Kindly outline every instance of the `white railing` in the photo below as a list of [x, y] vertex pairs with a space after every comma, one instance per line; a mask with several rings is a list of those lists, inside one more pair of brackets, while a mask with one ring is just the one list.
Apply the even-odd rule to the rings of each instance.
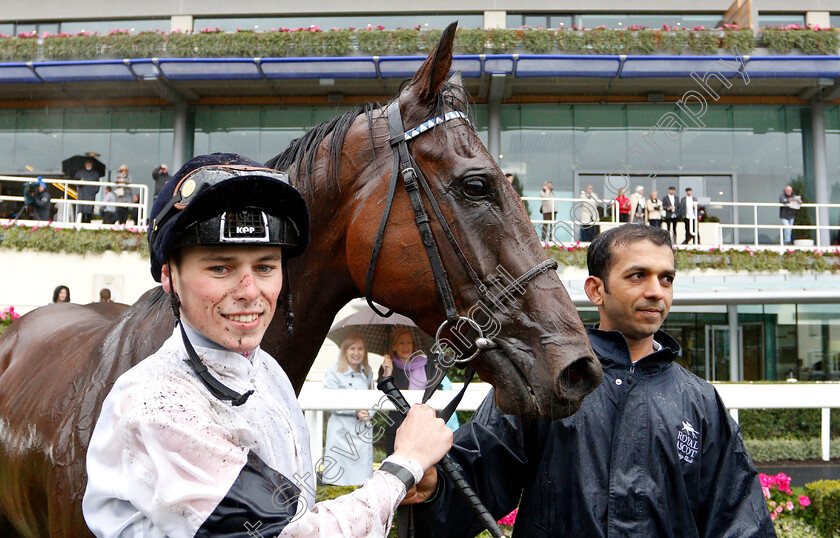
[[[136, 226], [145, 226], [147, 222], [147, 206], [149, 199], [149, 188], [145, 184], [135, 183], [95, 182], [56, 178], [43, 178], [42, 181], [47, 184], [62, 185], [59, 189], [63, 191], [63, 196], [59, 198], [51, 198], [51, 203], [58, 208], [53, 224], [73, 224], [79, 227], [97, 229], [107, 225], [103, 225], [100, 220], [89, 224], [80, 223], [80, 215], [77, 210], [71, 210], [72, 206], [89, 205], [100, 209], [104, 206], [123, 207], [131, 209], [137, 209], [138, 217]], [[81, 185], [89, 185], [98, 187], [127, 188], [140, 193], [140, 199], [139, 203], [93, 201], [73, 199], [68, 194], [68, 186], [74, 190]], [[5, 181], [21, 183], [21, 188], [19, 192], [23, 193], [23, 185], [30, 182], [36, 182], [38, 177], [0, 176], [0, 181]], [[24, 196], [8, 195], [0, 195], [0, 202], [7, 201], [19, 203], [16, 212], [21, 210], [25, 200]], [[26, 224], [36, 224], [44, 221], [34, 221], [21, 219], [17, 221]], [[6, 223], [12, 222], [16, 219], [0, 219], [0, 223]]]
[[[748, 245], [756, 246], [765, 245], [784, 246], [784, 226], [780, 221], [777, 211], [782, 204], [771, 202], [714, 202], [705, 203], [695, 202], [695, 215], [702, 205], [708, 216], [734, 222], [698, 222], [696, 218], [689, 221], [689, 231], [695, 237], [690, 243], [718, 247]], [[537, 218], [531, 219], [541, 240], [546, 230], [551, 236], [550, 241], [559, 244], [580, 242], [581, 230], [593, 225], [598, 230], [619, 224], [617, 201], [612, 200], [573, 198], [525, 197], [521, 200], [537, 204], [537, 210], [544, 201], [549, 201], [554, 209], [555, 218], [551, 220]], [[825, 234], [836, 232], [840, 238], [840, 226], [821, 221], [830, 209], [840, 213], [840, 204], [809, 204], [801, 204], [799, 211], [809, 211], [814, 217], [814, 225], [793, 225], [790, 230], [808, 230], [814, 233], [815, 239], [812, 246], [824, 248], [831, 246], [825, 239]], [[774, 237], [778, 233], [778, 242], [774, 239], [770, 242], [760, 236], [760, 230], [770, 231]], [[594, 213], [592, 207], [611, 215], [606, 221], [599, 221], [599, 215]], [[683, 220], [678, 219], [678, 233], [682, 236], [684, 227]], [[750, 235], [751, 239], [740, 241], [741, 235]], [[760, 210], [767, 212], [760, 216]], [[749, 217], [743, 215], [745, 209]], [[661, 226], [666, 227], [663, 219]], [[725, 234], [728, 229], [732, 234]], [[748, 233], [741, 234], [741, 229]]]
[[[809, 382], [805, 383], [713, 383], [733, 418], [738, 422], [738, 409], [770, 409], [813, 408], [821, 409], [821, 456], [824, 461], [830, 460], [830, 413], [832, 408], [840, 410], [840, 382]], [[325, 390], [319, 383], [306, 382], [299, 397], [299, 402], [304, 411], [309, 428], [313, 461], [317, 462], [323, 455], [323, 420], [325, 411], [367, 409], [376, 411], [395, 409], [382, 392], [374, 390]], [[456, 409], [463, 411], [475, 411], [490, 390], [490, 385], [485, 383], [473, 383]], [[462, 387], [461, 383], [453, 383], [451, 391], [438, 391], [428, 403], [433, 409], [442, 410]], [[424, 391], [406, 389], [403, 393], [411, 404], [420, 403]]]

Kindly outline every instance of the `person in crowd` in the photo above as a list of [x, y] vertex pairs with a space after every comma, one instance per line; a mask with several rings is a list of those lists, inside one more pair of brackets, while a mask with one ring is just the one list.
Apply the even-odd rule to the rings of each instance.
[[626, 188], [619, 188], [615, 201], [618, 205], [619, 217], [619, 222], [624, 223], [630, 222], [630, 218], [631, 208], [632, 204], [625, 194], [626, 192]]
[[598, 213], [597, 199], [592, 185], [587, 185], [585, 189], [581, 192], [581, 202], [579, 214], [580, 238], [580, 242], [591, 242], [598, 233], [599, 211]]
[[680, 218], [683, 220], [685, 227], [685, 237], [682, 244], [687, 244], [694, 240], [694, 234], [692, 234], [692, 229], [696, 229], [697, 219], [697, 202], [693, 195], [693, 190], [690, 188], [685, 188], [685, 196], [681, 199], [679, 209]]
[[64, 285], [59, 285], [54, 289], [52, 303], [68, 303], [71, 301], [70, 296], [70, 291], [68, 287]]
[[792, 231], [797, 211], [801, 203], [801, 197], [796, 195], [791, 185], [787, 185], [783, 191], [779, 198], [780, 208], [780, 218], [783, 229], [783, 238], [785, 246], [793, 244]]
[[[131, 189], [125, 186], [132, 183], [132, 178], [127, 165], [123, 163], [119, 168], [114, 181], [118, 184], [114, 191], [117, 203], [131, 203], [133, 199]], [[130, 207], [125, 206], [116, 206], [116, 223], [125, 225], [127, 221]]]
[[[452, 433], [429, 406], [413, 405], [397, 434], [394, 452], [363, 486], [344, 496], [317, 504], [307, 427], [292, 384], [276, 360], [260, 348], [261, 341], [279, 306], [285, 316], [294, 290], [283, 287], [288, 260], [303, 253], [309, 241], [309, 214], [303, 196], [289, 184], [288, 176], [237, 154], [217, 154], [196, 157], [184, 165], [161, 191], [150, 213], [157, 225], [148, 230], [152, 274], [169, 297], [177, 323], [173, 333], [160, 349], [120, 376], [104, 400], [86, 454], [87, 482], [82, 508], [87, 525], [96, 537], [127, 536], [247, 536], [257, 530], [261, 536], [387, 536], [395, 507], [419, 479], [451, 446]], [[240, 222], [263, 222], [262, 226], [241, 226]]]
[[630, 213], [632, 222], [636, 224], [645, 224], [646, 216], [646, 206], [643, 186], [637, 186], [634, 193], [630, 197], [631, 206]]
[[[588, 330], [591, 344], [603, 367], [603, 380], [572, 416], [551, 422], [501, 414], [490, 393], [472, 420], [457, 430], [451, 455], [494, 517], [500, 518], [519, 505], [513, 536], [620, 536], [659, 537], [686, 536], [721, 537], [771, 537], [775, 534], [756, 469], [744, 447], [740, 429], [728, 413], [714, 387], [675, 362], [681, 346], [660, 328], [672, 306], [675, 259], [669, 233], [661, 228], [629, 224], [602, 232], [588, 248], [585, 293], [598, 309], [600, 324]], [[480, 525], [451, 482], [440, 473], [429, 473], [418, 486], [414, 522], [418, 536], [471, 537], [480, 532]]]
[[117, 199], [111, 186], [105, 186], [105, 193], [103, 196], [103, 201], [102, 212], [101, 210], [103, 224], [115, 224], [117, 217], [117, 207], [113, 204]]
[[505, 174], [505, 177], [508, 182], [508, 183], [512, 185], [514, 181], [514, 175], [510, 173], [506, 173], [508, 174]]
[[[391, 352], [383, 357], [383, 362], [379, 372], [378, 381], [387, 376], [393, 376], [396, 386], [402, 390], [425, 390], [428, 383], [434, 379], [437, 371], [433, 362], [428, 360], [427, 356], [417, 348], [411, 329], [403, 327], [397, 327], [391, 333], [389, 340], [389, 348]], [[402, 420], [402, 416], [396, 411], [390, 411], [386, 422], [384, 436], [387, 454], [393, 453], [395, 436], [397, 430]]]
[[168, 174], [168, 166], [165, 164], [161, 164], [152, 171], [152, 176], [154, 180], [155, 184], [154, 193], [154, 198], [156, 199], [160, 192], [162, 188], [172, 177]]
[[[370, 422], [372, 418], [369, 410], [354, 410], [332, 411], [327, 424], [325, 454], [336, 462], [330, 471], [325, 470], [322, 481], [334, 485], [350, 486], [361, 485], [372, 476], [373, 448]], [[330, 367], [325, 375], [323, 385], [326, 389], [338, 389], [361, 390], [373, 389], [373, 377], [364, 340], [359, 334], [353, 334], [344, 339], [340, 345], [337, 364]]]
[[680, 200], [676, 193], [676, 189], [673, 185], [668, 187], [668, 192], [663, 200], [664, 218], [666, 224], [665, 228], [671, 233], [672, 241], [677, 242], [677, 224], [679, 217]]
[[26, 183], [24, 191], [24, 212], [27, 218], [34, 220], [47, 221], [52, 221], [52, 215], [51, 198], [47, 186], [44, 182], [42, 177], [39, 176], [36, 181]]
[[102, 288], [99, 293], [99, 298], [100, 296], [99, 302], [112, 302], [111, 292], [110, 289], [106, 288]]
[[[128, 218], [129, 222], [136, 225], [139, 221], [139, 209], [140, 208], [136, 207], [129, 208], [129, 213]], [[136, 192], [132, 194], [132, 204], [140, 204], [140, 194]]]
[[[84, 162], [84, 167], [76, 172], [74, 176], [74, 180], [94, 182], [100, 182], [100, 177], [99, 172], [93, 168], [93, 161], [89, 159]], [[77, 195], [77, 199], [81, 201], [94, 201], [97, 194], [99, 193], [100, 187], [95, 185], [76, 185]], [[78, 210], [81, 215], [81, 221], [85, 223], [90, 223], [93, 215], [93, 205], [87, 204], [79, 204]]]
[[658, 191], [653, 190], [645, 203], [647, 212], [649, 225], [657, 228], [661, 227], [663, 212], [663, 203], [658, 197]]
[[546, 181], [543, 186], [540, 195], [542, 199], [541, 206], [541, 211], [543, 220], [548, 222], [543, 223], [542, 228], [542, 239], [547, 242], [552, 239], [552, 228], [555, 217], [556, 209], [554, 197], [553, 184], [551, 181]]

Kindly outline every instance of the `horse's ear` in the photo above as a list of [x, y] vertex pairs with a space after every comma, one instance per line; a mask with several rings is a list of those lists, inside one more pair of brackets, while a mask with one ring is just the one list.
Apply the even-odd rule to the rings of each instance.
[[451, 65], [456, 28], [458, 23], [455, 21], [446, 27], [442, 34], [438, 44], [416, 73], [410, 85], [420, 101], [428, 103], [433, 101], [443, 83], [446, 81]]

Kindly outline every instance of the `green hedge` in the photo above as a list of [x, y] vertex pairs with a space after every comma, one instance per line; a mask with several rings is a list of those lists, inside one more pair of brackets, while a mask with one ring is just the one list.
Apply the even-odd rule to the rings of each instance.
[[[436, 44], [442, 30], [399, 29], [390, 31], [380, 27], [360, 29], [334, 29], [327, 31], [313, 27], [290, 30], [282, 29], [260, 32], [249, 30], [227, 33], [214, 28], [193, 32], [145, 32], [133, 35], [118, 30], [109, 35], [87, 34], [45, 36], [40, 44], [37, 36], [14, 37], [0, 36], [0, 60], [87, 59], [99, 57], [130, 58], [167, 56], [172, 57], [253, 57], [344, 56], [356, 53], [375, 55], [425, 54]], [[538, 54], [559, 52], [573, 54], [650, 54], [659, 53], [712, 55], [723, 49], [730, 51], [734, 46], [742, 54], [748, 54], [758, 45], [767, 47], [776, 53], [786, 53], [797, 47], [807, 54], [836, 55], [840, 41], [840, 34], [834, 29], [792, 28], [764, 28], [757, 39], [753, 31], [732, 26], [722, 29], [683, 29], [667, 28], [656, 30], [644, 28], [620, 29], [546, 29], [525, 27], [518, 29], [459, 29], [456, 35], [456, 52], [464, 54], [524, 52]]]
[[[782, 438], [791, 439], [809, 439], [818, 438], [821, 433], [821, 409], [745, 409], [739, 411], [739, 421], [744, 437], [755, 439], [765, 439], [769, 440]], [[840, 409], [831, 409], [830, 430], [832, 438], [840, 439]]]
[[48, 252], [62, 252], [78, 254], [101, 253], [106, 251], [123, 252], [138, 252], [148, 256], [148, 246], [145, 233], [125, 230], [116, 231], [108, 230], [88, 230], [62, 229], [45, 226], [41, 227], [7, 226], [0, 229], [0, 248], [20, 250], [27, 249]]
[[[753, 439], [745, 438], [744, 442], [747, 450], [753, 460], [759, 462], [771, 462], [788, 460], [801, 461], [817, 459], [821, 458], [820, 438], [808, 439]], [[840, 458], [840, 439], [835, 439], [830, 442], [830, 455], [831, 459]]]
[[814, 482], [805, 485], [805, 493], [813, 503], [803, 515], [804, 520], [816, 527], [821, 536], [830, 538], [836, 536], [840, 536], [840, 480], [823, 480]]

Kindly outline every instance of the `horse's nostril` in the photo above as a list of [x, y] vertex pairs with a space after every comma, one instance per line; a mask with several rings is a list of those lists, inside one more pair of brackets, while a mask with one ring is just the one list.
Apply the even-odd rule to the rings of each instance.
[[601, 378], [601, 374], [598, 361], [594, 357], [584, 356], [579, 358], [567, 366], [561, 373], [558, 380], [558, 384], [559, 394], [568, 398], [581, 398], [592, 391], [599, 383]]
[[567, 374], [571, 382], [578, 382], [584, 379], [586, 374], [586, 369], [580, 361], [575, 361], [567, 370]]

